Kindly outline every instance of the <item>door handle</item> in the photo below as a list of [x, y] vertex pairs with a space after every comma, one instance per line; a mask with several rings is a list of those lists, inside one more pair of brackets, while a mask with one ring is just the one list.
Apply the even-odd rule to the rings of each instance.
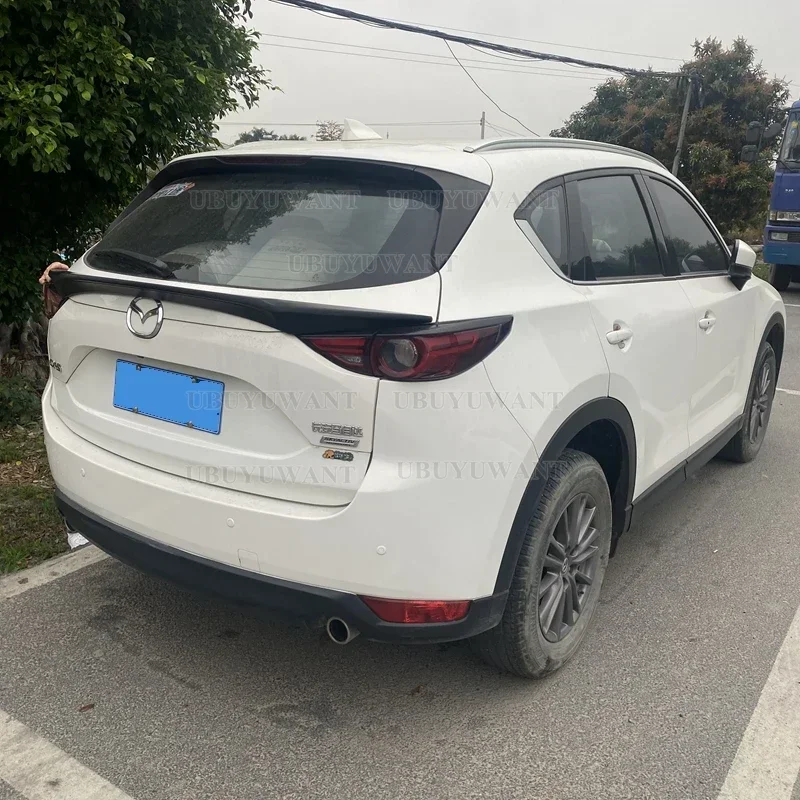
[[700, 319], [698, 324], [701, 330], [708, 331], [715, 325], [716, 319], [713, 314], [709, 310], [702, 319]]
[[607, 341], [612, 345], [622, 345], [633, 337], [633, 331], [626, 327], [622, 327], [615, 324], [614, 329], [606, 334]]

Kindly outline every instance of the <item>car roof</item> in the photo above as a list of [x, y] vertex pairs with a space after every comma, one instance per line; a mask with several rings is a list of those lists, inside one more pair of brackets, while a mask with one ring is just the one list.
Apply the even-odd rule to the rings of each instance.
[[652, 169], [654, 164], [663, 169], [662, 165], [652, 157], [634, 150], [600, 142], [572, 139], [541, 137], [536, 139], [504, 138], [481, 140], [430, 141], [407, 141], [378, 139], [322, 142], [311, 140], [272, 140], [247, 143], [220, 150], [180, 157], [171, 163], [194, 159], [221, 158], [226, 160], [240, 157], [249, 158], [256, 156], [311, 156], [376, 161], [436, 169], [468, 177], [487, 183], [492, 183], [492, 165], [501, 154], [513, 153], [516, 159], [530, 155], [533, 160], [550, 162], [556, 169], [560, 156], [574, 156], [580, 153], [584, 161], [592, 161], [594, 155], [599, 167], [606, 165], [611, 154], [620, 157], [620, 165], [630, 165], [632, 160]]

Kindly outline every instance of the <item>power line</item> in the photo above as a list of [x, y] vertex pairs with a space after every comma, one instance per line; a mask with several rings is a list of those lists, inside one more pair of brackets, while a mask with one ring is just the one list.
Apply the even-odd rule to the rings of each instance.
[[520, 134], [504, 129], [502, 129], [495, 125], [487, 121], [486, 125], [493, 130], [498, 134], [503, 137], [511, 136], [518, 137], [520, 136]]
[[445, 41], [446, 46], [455, 60], [467, 76], [476, 87], [500, 112], [517, 122], [521, 127], [538, 137], [540, 135], [521, 122], [518, 118], [501, 108], [499, 104], [481, 87], [458, 58], [455, 54], [449, 42]]
[[[383, 53], [393, 53], [430, 58], [445, 59], [448, 57], [432, 53], [422, 53], [411, 51], [362, 45], [351, 43], [272, 34], [261, 34], [267, 37], [287, 40], [354, 48], [361, 50], [378, 50]], [[575, 69], [569, 71], [554, 69], [552, 74], [569, 75], [585, 75], [590, 77], [605, 78], [600, 72], [593, 73], [585, 70]], [[499, 62], [495, 60], [477, 59], [461, 59], [465, 62], [499, 66]], [[516, 63], [530, 62], [530, 58], [521, 58], [505, 57], [494, 54], [496, 58]], [[470, 46], [475, 51], [483, 53], [484, 51], [478, 48]], [[539, 69], [550, 72], [551, 70], [540, 65]]]
[[[371, 126], [386, 127], [407, 126], [411, 127], [420, 126], [454, 126], [475, 125], [479, 124], [479, 120], [475, 119], [474, 120], [452, 121], [416, 121], [365, 123]], [[248, 126], [291, 127], [317, 127], [318, 123], [314, 122], [290, 123], [266, 121], [246, 121], [242, 122], [218, 122], [217, 125]]]
[[[458, 68], [457, 64], [419, 59], [412, 59], [381, 55], [370, 53], [350, 52], [341, 50], [337, 50], [270, 43], [266, 43], [268, 47], [323, 53], [397, 61], [408, 63], [426, 64], [454, 68]], [[574, 74], [566, 72], [562, 74], [551, 70], [539, 69], [522, 69], [516, 70], [499, 67], [479, 66], [471, 66], [472, 69], [512, 74], [533, 75], [543, 75], [555, 78], [568, 78], [593, 81], [597, 82], [602, 76], [592, 77], [582, 74]], [[276, 3], [283, 0], [271, 0]]]
[[[503, 34], [483, 32], [440, 25], [441, 29], [452, 31], [509, 40], [573, 49], [637, 57], [683, 62], [686, 60], [680, 58], [613, 50], [593, 47], [530, 39]], [[418, 25], [419, 23], [411, 21], [394, 19], [393, 21], [413, 25]]]
[[520, 132], [509, 129], [496, 124], [497, 123], [492, 123], [487, 120], [486, 124], [502, 135], [523, 136]]
[[565, 64], [608, 70], [631, 76], [636, 75], [646, 75], [652, 77], [676, 77], [684, 73], [657, 72], [586, 60], [558, 54], [538, 52], [508, 45], [450, 34], [439, 30], [397, 22], [319, 3], [308, 0], [270, 0], [273, 2], [348, 19], [388, 29], [402, 30], [411, 33], [421, 34], [446, 41], [477, 46], [487, 50], [523, 56], [537, 60], [559, 62]]

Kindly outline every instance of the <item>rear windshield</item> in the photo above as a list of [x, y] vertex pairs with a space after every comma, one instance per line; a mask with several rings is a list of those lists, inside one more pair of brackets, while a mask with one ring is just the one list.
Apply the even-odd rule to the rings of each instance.
[[[349, 288], [400, 282], [425, 277], [442, 265], [435, 249], [444, 207], [453, 204], [438, 183], [409, 169], [351, 167], [324, 171], [318, 167], [289, 167], [189, 175], [168, 183], [118, 221], [85, 259], [90, 266], [108, 271], [211, 285], [276, 290], [304, 290], [324, 288]], [[460, 238], [477, 209], [462, 208]]]

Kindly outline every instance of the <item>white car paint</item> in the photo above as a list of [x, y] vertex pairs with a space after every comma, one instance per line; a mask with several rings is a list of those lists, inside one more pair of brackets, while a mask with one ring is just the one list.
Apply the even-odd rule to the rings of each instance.
[[[563, 423], [590, 401], [612, 397], [628, 410], [636, 436], [636, 498], [742, 412], [758, 344], [772, 314], [784, 314], [778, 294], [754, 278], [739, 292], [725, 276], [578, 286], [564, 278], [535, 234], [513, 218], [518, 206], [541, 182], [576, 171], [603, 168], [642, 168], [674, 181], [667, 171], [635, 153], [575, 142], [468, 152], [460, 145], [386, 143], [378, 140], [337, 143], [283, 142], [253, 144], [224, 152], [226, 162], [259, 154], [304, 155], [421, 166], [490, 184], [492, 191], [440, 273], [404, 283], [367, 288], [317, 291], [310, 300], [317, 304], [428, 315], [440, 323], [513, 315], [511, 333], [481, 364], [446, 380], [410, 383], [356, 374], [332, 363], [289, 334], [218, 312], [166, 302], [164, 330], [152, 340], [137, 339], [127, 331], [124, 316], [130, 297], [111, 293], [76, 296], [65, 304], [50, 324], [50, 359], [63, 367], [52, 375], [43, 399], [47, 448], [55, 483], [63, 494], [97, 516], [157, 542], [206, 559], [306, 585], [386, 598], [456, 600], [487, 597], [494, 591], [512, 523], [537, 462]], [[275, 391], [352, 395], [353, 408], [268, 410], [246, 415], [228, 409], [220, 439], [113, 408], [110, 397], [116, 358], [139, 358], [143, 363], [223, 380], [231, 390], [265, 395]], [[317, 421], [360, 426], [364, 433], [346, 470], [325, 475], [322, 448], [310, 425]], [[248, 468], [298, 466], [309, 480], [276, 480], [253, 486]], [[211, 290], [226, 295], [298, 301], [297, 292], [216, 287]], [[622, 348], [606, 339], [616, 323], [634, 332]], [[698, 331], [698, 322], [709, 309], [717, 317], [713, 333]], [[234, 466], [230, 483], [212, 479], [214, 467]], [[118, 278], [79, 261], [74, 272]], [[177, 281], [169, 285], [195, 292], [198, 286]], [[193, 165], [197, 157], [183, 157], [175, 163]], [[129, 277], [149, 287], [151, 278]], [[211, 163], [219, 153], [200, 156]]]

